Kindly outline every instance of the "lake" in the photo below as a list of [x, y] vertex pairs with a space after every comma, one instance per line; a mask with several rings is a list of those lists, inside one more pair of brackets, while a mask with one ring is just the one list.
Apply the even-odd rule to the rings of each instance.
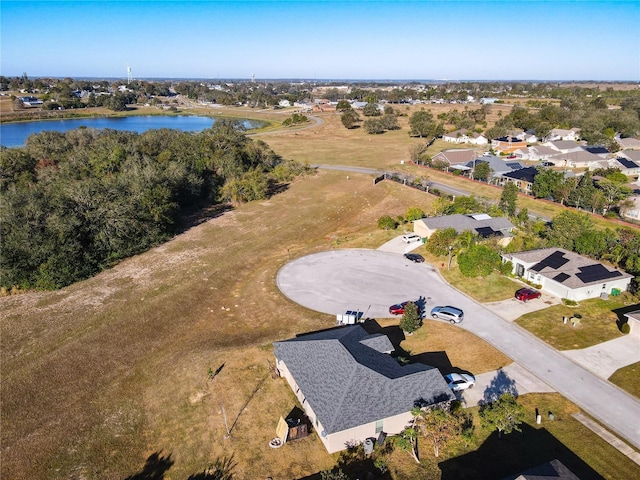
[[[211, 127], [215, 123], [215, 118], [196, 116], [150, 116], [131, 116], [125, 117], [68, 119], [0, 124], [0, 145], [7, 147], [18, 147], [24, 145], [28, 136], [33, 133], [38, 133], [44, 131], [53, 131], [64, 132], [82, 127], [98, 129], [110, 129], [124, 131], [133, 131], [139, 133], [149, 130], [166, 128], [192, 132], [199, 132]], [[248, 130], [261, 127], [262, 122], [244, 119], [239, 119], [240, 123]]]

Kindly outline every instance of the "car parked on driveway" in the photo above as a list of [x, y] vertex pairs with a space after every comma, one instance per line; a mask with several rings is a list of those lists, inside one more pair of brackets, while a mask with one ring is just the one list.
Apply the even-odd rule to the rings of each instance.
[[413, 243], [419, 241], [421, 241], [421, 237], [419, 235], [415, 234], [407, 234], [402, 236], [403, 243], [404, 242], [408, 244]]
[[541, 292], [528, 288], [521, 288], [515, 292], [515, 298], [521, 301], [526, 302], [532, 299], [536, 299], [541, 297]]
[[475, 385], [475, 377], [469, 374], [451, 373], [444, 376], [444, 377], [447, 382], [450, 389], [455, 392], [471, 388]]
[[463, 311], [457, 307], [449, 306], [435, 306], [431, 311], [431, 316], [435, 319], [440, 319], [449, 321], [451, 323], [458, 323], [462, 322], [464, 315]]
[[424, 257], [418, 254], [410, 253], [405, 253], [403, 257], [415, 263], [422, 263], [425, 261]]

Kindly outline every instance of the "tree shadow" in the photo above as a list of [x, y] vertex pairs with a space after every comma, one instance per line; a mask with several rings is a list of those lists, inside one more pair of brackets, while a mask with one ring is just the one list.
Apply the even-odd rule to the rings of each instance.
[[229, 204], [217, 204], [204, 207], [196, 207], [183, 212], [180, 216], [179, 221], [176, 225], [175, 229], [177, 234], [180, 234], [185, 232], [191, 228], [218, 217], [229, 211], [233, 210], [233, 207]]
[[171, 453], [164, 457], [161, 450], [152, 454], [148, 457], [141, 471], [131, 476], [128, 477], [124, 480], [163, 480], [166, 472], [173, 466], [174, 462], [171, 458]]
[[616, 324], [619, 330], [621, 330], [623, 324], [628, 323], [628, 319], [625, 315], [631, 312], [635, 311], [640, 310], [640, 304], [636, 304], [627, 306], [612, 310], [613, 313], [617, 315], [618, 319], [616, 320]]
[[[392, 480], [393, 478], [390, 472], [386, 469], [382, 470], [375, 465], [375, 459], [379, 456], [383, 457], [392, 451], [392, 446], [390, 442], [386, 441], [383, 445], [376, 446], [374, 450], [373, 454], [365, 455], [362, 445], [354, 446], [340, 452], [336, 466], [330, 470], [335, 473], [339, 470], [343, 472], [349, 479], [363, 479]], [[322, 471], [305, 477], [298, 480], [322, 480]]]
[[476, 451], [438, 463], [442, 473], [441, 480], [481, 480], [489, 478], [514, 479], [521, 473], [534, 467], [540, 466], [557, 459], [575, 475], [582, 480], [604, 480], [601, 476], [580, 458], [544, 428], [536, 429], [527, 424], [521, 424], [522, 433], [513, 432], [499, 439], [497, 432], [493, 432]]
[[495, 376], [485, 390], [483, 398], [480, 402], [480, 404], [490, 403], [495, 401], [504, 393], [509, 393], [516, 397], [518, 396], [518, 392], [515, 380], [511, 379], [504, 371], [503, 369], [499, 369]]
[[233, 476], [233, 471], [237, 464], [233, 459], [233, 455], [229, 457], [218, 458], [208, 467], [201, 472], [196, 474], [190, 475], [187, 480], [232, 480]]

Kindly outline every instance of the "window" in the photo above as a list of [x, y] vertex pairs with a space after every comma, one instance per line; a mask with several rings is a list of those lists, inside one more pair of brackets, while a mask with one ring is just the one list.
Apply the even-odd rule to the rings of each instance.
[[375, 433], [379, 433], [383, 431], [383, 420], [380, 420], [376, 421]]

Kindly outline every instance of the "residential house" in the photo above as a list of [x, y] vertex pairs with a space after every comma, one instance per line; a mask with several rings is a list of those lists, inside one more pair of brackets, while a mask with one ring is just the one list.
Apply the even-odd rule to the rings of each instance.
[[565, 129], [555, 128], [550, 131], [546, 138], [546, 141], [555, 141], [559, 140], [564, 141], [574, 141], [579, 140], [580, 136], [579, 137], [580, 128]]
[[[631, 160], [627, 158], [620, 156], [610, 160], [609, 161], [610, 166], [617, 168], [625, 175], [630, 176], [640, 175], [640, 160], [636, 161]], [[640, 153], [640, 151], [637, 152]]]
[[471, 149], [450, 149], [448, 150], [444, 150], [436, 154], [432, 158], [433, 162], [437, 161], [441, 161], [446, 163], [450, 165], [455, 164], [459, 164], [475, 160], [478, 156], [478, 151]]
[[32, 96], [21, 96], [23, 97], [19, 97], [25, 107], [38, 107], [43, 105], [43, 101], [42, 101], [36, 97]]
[[628, 197], [627, 196], [627, 200], [633, 203], [633, 206], [629, 208], [621, 208], [620, 211], [621, 216], [625, 218], [638, 221], [640, 218], [640, 195], [633, 195]]
[[605, 147], [601, 145], [587, 145], [582, 147], [584, 150], [588, 152], [598, 156], [604, 159], [605, 159], [609, 156], [611, 152]]
[[351, 325], [300, 336], [284, 341], [274, 343], [277, 370], [286, 379], [328, 452], [333, 453], [364, 442], [369, 438], [376, 438], [383, 432], [389, 435], [396, 435], [409, 425], [412, 418], [411, 410], [417, 406], [431, 406], [446, 405], [456, 398], [437, 368], [417, 363], [402, 366], [388, 354], [395, 350], [387, 336], [380, 334], [369, 335], [361, 325]]
[[576, 142], [572, 140], [560, 140], [556, 141], [548, 141], [542, 144], [543, 145], [552, 149], [560, 153], [568, 153], [575, 152], [583, 150], [581, 145]]
[[632, 275], [575, 253], [559, 248], [545, 248], [536, 250], [501, 255], [504, 262], [510, 261], [513, 265], [513, 273], [532, 283], [540, 285], [541, 290], [561, 298], [576, 301], [599, 297], [603, 294], [609, 294], [627, 290], [633, 277]]
[[566, 153], [559, 153], [551, 157], [550, 159], [556, 166], [564, 166], [574, 168], [590, 168], [602, 161], [601, 157], [580, 148], [579, 150]]
[[616, 137], [615, 139], [618, 144], [624, 150], [640, 150], [640, 139], [631, 137], [624, 138]]
[[558, 151], [546, 146], [542, 145], [533, 145], [523, 149], [519, 149], [513, 152], [516, 157], [523, 160], [547, 161], [554, 155], [558, 153]]
[[514, 183], [519, 190], [524, 193], [531, 194], [535, 177], [538, 173], [538, 169], [535, 167], [528, 167], [506, 173], [501, 175], [501, 182], [503, 185], [507, 183]]
[[455, 169], [465, 171], [471, 174], [479, 163], [487, 163], [491, 171], [491, 176], [489, 180], [490, 183], [497, 183], [501, 177], [502, 174], [523, 168], [523, 165], [518, 162], [505, 161], [504, 159], [491, 155], [486, 154], [474, 160], [459, 164], [454, 164], [450, 165], [451, 171]]
[[527, 142], [516, 137], [512, 136], [508, 136], [495, 139], [491, 140], [492, 149], [497, 152], [504, 154], [511, 154], [517, 150], [527, 147]]
[[452, 143], [469, 143], [477, 145], [484, 145], [488, 144], [488, 139], [481, 134], [465, 129], [462, 129], [447, 133], [442, 136], [442, 140]]
[[515, 476], [505, 478], [504, 480], [580, 480], [580, 478], [576, 475], [558, 459], [554, 459], [546, 463], [527, 470]]
[[480, 99], [480, 104], [492, 104], [496, 103], [499, 99], [498, 98], [486, 97]]
[[501, 245], [506, 245], [511, 241], [512, 237], [511, 232], [515, 226], [505, 217], [492, 217], [486, 214], [456, 214], [444, 216], [424, 218], [414, 221], [414, 232], [424, 238], [430, 238], [436, 231], [449, 228], [454, 228], [458, 234], [468, 231], [483, 238], [498, 238]]
[[623, 150], [616, 153], [616, 157], [619, 158], [625, 158], [632, 161], [636, 163], [640, 163], [640, 150]]

